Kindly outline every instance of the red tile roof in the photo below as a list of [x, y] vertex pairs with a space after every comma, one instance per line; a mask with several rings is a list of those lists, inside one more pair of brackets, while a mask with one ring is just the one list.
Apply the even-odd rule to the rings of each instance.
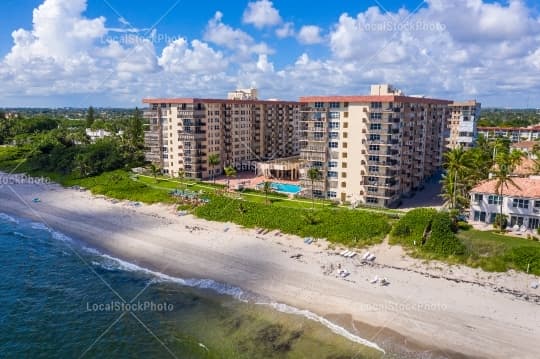
[[536, 145], [539, 145], [540, 147], [540, 142], [536, 141], [522, 141], [520, 142], [519, 142], [512, 144], [512, 148], [521, 149], [528, 149], [526, 150], [532, 151]]
[[358, 103], [381, 102], [402, 102], [409, 103], [432, 104], [451, 104], [452, 101], [419, 97], [402, 96], [392, 95], [366, 95], [364, 96], [308, 96], [300, 97], [300, 102], [304, 103], [323, 102], [341, 102]]
[[196, 98], [145, 98], [142, 103], [149, 104], [180, 104], [205, 103], [244, 103], [267, 104], [300, 104], [294, 101], [280, 100], [240, 100], [218, 99]]
[[[503, 188], [503, 195], [512, 197], [535, 198], [540, 199], [540, 177], [528, 178], [524, 178], [516, 177], [512, 179], [517, 186], [517, 187], [509, 183], [508, 186]], [[493, 194], [497, 194], [497, 191], [495, 190], [497, 181], [493, 179], [482, 182], [476, 186], [471, 190], [472, 193]]]

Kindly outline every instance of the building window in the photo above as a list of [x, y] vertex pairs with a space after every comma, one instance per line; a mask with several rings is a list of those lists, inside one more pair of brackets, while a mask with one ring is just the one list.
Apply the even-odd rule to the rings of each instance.
[[343, 128], [348, 128], [348, 122], [344, 122], [343, 124]]
[[337, 192], [332, 191], [328, 191], [327, 193], [327, 197], [330, 198], [337, 198]]
[[382, 114], [380, 113], [370, 113], [370, 119], [373, 120], [380, 120], [382, 118]]
[[342, 188], [346, 188], [346, 182], [341, 182], [341, 186]]
[[382, 102], [372, 102], [371, 104], [371, 108], [382, 108]]
[[372, 173], [377, 172], [379, 171], [379, 167], [377, 166], [369, 166], [368, 169], [368, 171]]
[[[329, 134], [329, 138], [332, 139], [339, 139], [339, 133], [337, 132], [330, 132]], [[323, 136], [322, 132], [320, 137], [322, 138], [323, 137], [322, 134]]]
[[343, 142], [342, 145], [343, 148], [347, 148], [348, 147], [348, 143], [347, 142]]
[[315, 108], [322, 108], [324, 107], [324, 103], [322, 102], [315, 102], [314, 105]]
[[502, 204], [502, 198], [501, 196], [493, 195], [489, 195], [488, 198], [488, 204], [493, 205], [498, 205]]
[[343, 117], [346, 118], [350, 117], [349, 116], [349, 112], [347, 111], [345, 112], [344, 113]]
[[372, 141], [380, 141], [380, 137], [381, 138], [379, 134], [370, 134], [369, 136], [369, 140]]
[[329, 114], [329, 118], [332, 119], [339, 119], [340, 117], [340, 113], [338, 112], [330, 112]]
[[348, 133], [347, 132], [343, 132], [343, 138], [348, 138]]
[[534, 208], [540, 208], [540, 200], [536, 200], [534, 203]]
[[371, 197], [367, 197], [366, 199], [366, 203], [371, 204], [377, 204], [379, 200], [378, 199], [378, 198]]
[[339, 146], [338, 147], [338, 142], [329, 142], [329, 147], [332, 148], [338, 148]]
[[481, 194], [474, 194], [474, 201], [475, 203], [479, 203], [483, 201], [483, 195]]
[[376, 187], [368, 187], [367, 190], [369, 193], [376, 193], [378, 190], [378, 188]]
[[348, 153], [347, 152], [343, 152], [342, 154], [342, 158], [347, 158], [348, 157]]
[[374, 123], [370, 124], [370, 130], [380, 130], [382, 128], [380, 123]]
[[341, 175], [342, 178], [346, 178], [347, 177], [347, 173], [346, 172], [342, 172]]
[[347, 162], [342, 162], [342, 168], [347, 168]]
[[332, 161], [328, 163], [328, 167], [331, 168], [337, 168], [338, 166], [338, 162], [336, 161]]
[[374, 162], [379, 162], [380, 158], [379, 156], [370, 155], [369, 157], [368, 155], [368, 160]]
[[369, 151], [378, 151], [380, 150], [380, 146], [378, 145], [369, 145]]
[[330, 108], [338, 108], [340, 107], [340, 103], [338, 102], [330, 102], [329, 105]]
[[339, 129], [340, 127], [339, 122], [330, 122], [329, 127], [331, 129]]
[[513, 207], [516, 208], [528, 209], [529, 207], [529, 200], [519, 199], [513, 199]]
[[477, 222], [485, 222], [486, 220], [486, 212], [474, 211], [474, 221]]
[[332, 178], [337, 178], [338, 176], [338, 172], [334, 171], [328, 171], [327, 173], [327, 177]]

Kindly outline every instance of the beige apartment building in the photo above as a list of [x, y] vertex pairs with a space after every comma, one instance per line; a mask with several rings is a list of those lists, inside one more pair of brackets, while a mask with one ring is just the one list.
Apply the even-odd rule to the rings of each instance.
[[450, 101], [418, 97], [405, 96], [390, 85], [374, 85], [371, 89], [371, 94], [366, 96], [315, 96], [303, 97], [299, 100], [303, 104], [300, 125], [300, 153], [305, 165], [301, 172], [301, 182], [305, 195], [311, 196], [312, 181], [307, 176], [308, 169], [314, 167], [320, 170], [321, 176], [320, 180], [314, 182], [313, 196], [332, 199], [353, 204], [364, 204], [383, 207], [390, 207], [398, 204], [401, 197], [421, 187], [426, 179], [435, 174], [441, 168], [446, 123], [450, 115]]
[[[171, 98], [142, 100], [150, 106], [144, 113], [149, 124], [145, 132], [146, 158], [160, 167], [164, 173], [177, 177], [181, 170], [187, 178], [205, 179], [222, 173], [223, 167], [231, 165], [240, 170], [256, 170], [256, 162], [299, 155], [298, 127], [300, 112], [299, 102], [283, 101], [263, 101], [257, 99], [257, 91], [253, 89], [230, 92], [227, 99]], [[213, 154], [219, 155], [220, 163], [212, 169], [208, 162], [208, 157]]]
[[453, 149], [458, 147], [469, 148], [473, 147], [476, 141], [478, 135], [477, 126], [478, 121], [480, 118], [481, 104], [474, 100], [461, 102], [454, 102], [449, 105], [451, 113], [448, 123], [448, 132], [446, 136], [446, 145], [447, 149]]

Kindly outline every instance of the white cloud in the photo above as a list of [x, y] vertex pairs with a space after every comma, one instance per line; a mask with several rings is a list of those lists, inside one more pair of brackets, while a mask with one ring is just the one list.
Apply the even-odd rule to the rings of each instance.
[[243, 17], [243, 22], [247, 24], [251, 24], [258, 28], [262, 28], [268, 26], [274, 26], [280, 24], [282, 20], [278, 10], [274, 8], [272, 1], [266, 0], [259, 0], [254, 2], [249, 2], [244, 12]]
[[254, 39], [248, 34], [241, 30], [232, 28], [232, 27], [222, 22], [223, 14], [219, 11], [217, 11], [212, 19], [208, 23], [204, 35], [205, 40], [232, 50], [236, 50], [241, 57], [246, 57], [253, 53], [260, 54], [268, 54], [274, 52], [264, 43], [256, 43]]
[[299, 42], [303, 44], [317, 44], [323, 42], [323, 39], [321, 35], [321, 28], [317, 26], [313, 25], [305, 25], [301, 27], [301, 28], [297, 36]]
[[228, 63], [223, 54], [210, 48], [207, 44], [198, 40], [191, 41], [191, 49], [185, 38], [180, 38], [167, 46], [162, 52], [162, 54], [158, 61], [165, 71], [176, 73], [185, 73], [194, 72], [209, 74], [226, 70]]
[[147, 39], [134, 32], [118, 38], [116, 30], [106, 27], [106, 18], [85, 16], [86, 0], [45, 0], [34, 10], [32, 28], [13, 30], [13, 46], [5, 57], [0, 59], [0, 80], [3, 84], [0, 105], [22, 104], [36, 105], [35, 99], [42, 99], [44, 105], [57, 105], [46, 101], [61, 98], [62, 104], [74, 106], [94, 104], [139, 105], [143, 96], [205, 96], [220, 97], [236, 86], [258, 86], [263, 96], [294, 99], [301, 95], [320, 94], [366, 94], [370, 83], [390, 82], [411, 94], [419, 93], [449, 99], [464, 99], [476, 97], [486, 105], [522, 105], [530, 95], [532, 105], [540, 107], [531, 94], [540, 93], [540, 19], [523, 1], [511, 0], [505, 3], [485, 0], [427, 1], [427, 5], [414, 14], [404, 8], [388, 15], [374, 6], [356, 14], [342, 14], [326, 29], [311, 24], [294, 31], [294, 24], [280, 21], [274, 30], [277, 37], [295, 36], [301, 44], [328, 43], [317, 55], [307, 54], [307, 46], [300, 46], [297, 54], [277, 52], [243, 28], [235, 28], [223, 22], [223, 14], [217, 11], [203, 29], [203, 39], [188, 39], [174, 35], [162, 51], [154, 47], [164, 36], [155, 29]]
[[276, 36], [280, 38], [292, 37], [295, 34], [294, 29], [294, 24], [290, 22], [287, 22], [280, 27], [275, 30]]

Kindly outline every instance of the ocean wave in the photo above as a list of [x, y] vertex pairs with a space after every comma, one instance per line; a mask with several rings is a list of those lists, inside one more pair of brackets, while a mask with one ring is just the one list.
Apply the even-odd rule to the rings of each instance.
[[39, 222], [31, 222], [30, 227], [33, 229], [46, 231], [50, 232], [51, 230], [48, 226], [43, 223]]
[[0, 220], [8, 221], [14, 223], [19, 223], [19, 220], [18, 220], [11, 216], [5, 213], [0, 213]]
[[386, 352], [375, 343], [355, 335], [344, 328], [332, 322], [327, 319], [312, 312], [307, 310], [303, 310], [286, 304], [274, 302], [268, 303], [263, 303], [261, 302], [256, 304], [268, 306], [278, 311], [283, 313], [297, 315], [302, 316], [310, 320], [318, 322], [323, 325], [329, 329], [334, 333], [343, 337], [351, 341], [380, 351], [384, 353]]
[[45, 231], [50, 233], [53, 239], [58, 240], [65, 242], [73, 242], [73, 239], [70, 237], [61, 232], [57, 231], [54, 230], [47, 225], [41, 222], [31, 222], [30, 225], [31, 228], [37, 230]]
[[31, 238], [31, 237], [20, 232], [15, 231], [13, 232], [12, 233], [12, 234], [18, 237], [25, 238]]
[[[268, 306], [282, 313], [301, 316], [307, 319], [318, 322], [326, 327], [334, 333], [356, 343], [375, 349], [384, 353], [385, 351], [375, 343], [355, 335], [344, 328], [310, 311], [301, 309], [281, 303], [273, 302], [265, 300], [262, 296], [255, 295], [245, 291], [239, 287], [209, 279], [186, 279], [172, 276], [145, 268], [109, 255], [100, 253], [100, 256], [107, 260], [103, 262], [92, 261], [92, 264], [98, 265], [108, 270], [123, 270], [133, 272], [145, 273], [154, 277], [153, 282], [158, 283], [169, 282], [192, 288], [207, 289], [222, 295], [226, 295], [246, 303], [251, 302], [255, 304]], [[83, 247], [95, 254], [100, 252], [90, 248]]]

